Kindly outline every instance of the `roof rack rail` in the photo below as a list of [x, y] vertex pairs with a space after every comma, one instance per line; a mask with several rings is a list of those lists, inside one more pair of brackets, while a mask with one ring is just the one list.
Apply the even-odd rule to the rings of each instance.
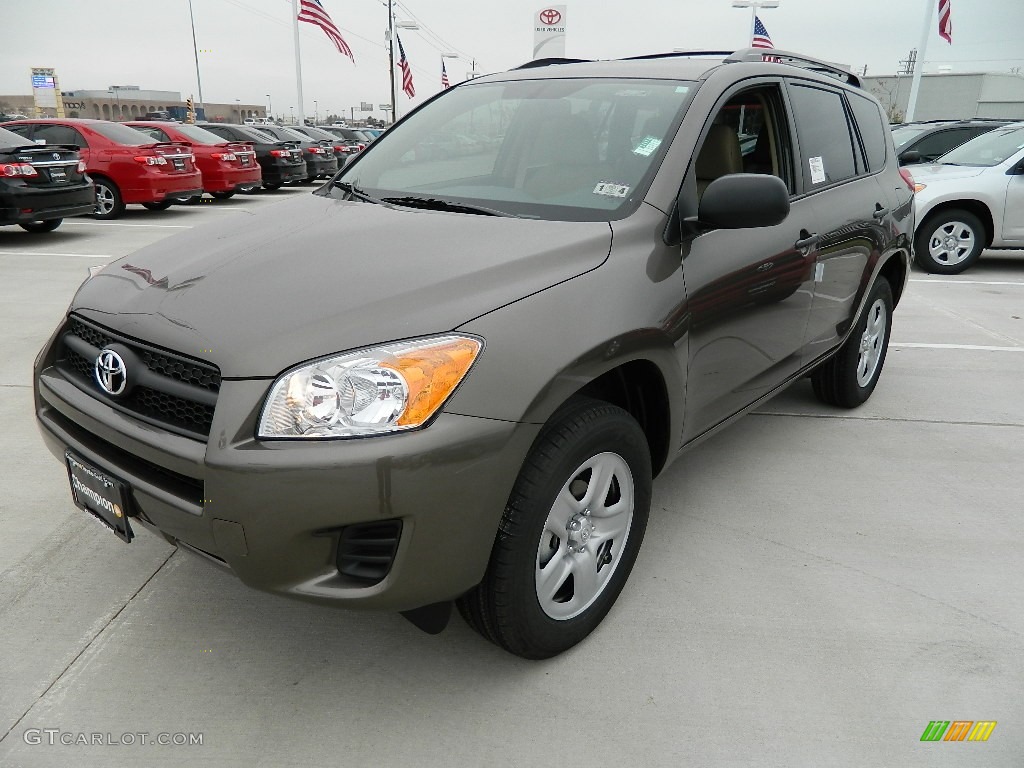
[[860, 80], [857, 76], [835, 64], [806, 56], [778, 49], [747, 48], [736, 51], [726, 59], [724, 63], [753, 62], [770, 61], [794, 66], [827, 75], [855, 87], [861, 87]]
[[693, 51], [677, 51], [653, 54], [648, 54], [626, 57], [620, 60], [646, 60], [663, 58], [682, 57], [708, 56], [715, 57], [725, 57], [733, 55], [734, 51], [710, 50], [695, 50]]
[[519, 70], [528, 69], [553, 65], [557, 65], [575, 63], [588, 63], [592, 61], [587, 59], [567, 58], [552, 57], [532, 60], [513, 68], [515, 70]]

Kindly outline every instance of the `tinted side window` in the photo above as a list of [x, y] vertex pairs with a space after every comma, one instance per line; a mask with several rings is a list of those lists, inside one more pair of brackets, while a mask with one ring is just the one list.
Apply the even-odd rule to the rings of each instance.
[[27, 139], [29, 136], [33, 127], [31, 124], [14, 124], [5, 126], [5, 129], [14, 133]]
[[852, 138], [842, 98], [838, 92], [800, 85], [792, 85], [789, 89], [800, 146], [802, 159], [801, 163], [806, 190], [810, 190], [853, 177], [856, 173]]
[[237, 140], [231, 131], [225, 127], [212, 125], [210, 126], [204, 125], [203, 128], [217, 135], [230, 141]]
[[883, 123], [880, 111], [874, 102], [854, 94], [849, 94], [848, 99], [859, 129], [866, 154], [870, 171], [877, 171], [884, 166], [886, 154], [886, 144], [892, 142], [891, 133]]
[[171, 140], [165, 132], [158, 128], [146, 126], [137, 126], [135, 129], [150, 136], [159, 142], [167, 142]]
[[49, 144], [62, 144], [83, 147], [88, 146], [76, 129], [67, 126], [47, 124], [45, 125], [37, 125], [33, 136], [33, 140], [38, 143], [44, 140]]
[[922, 160], [933, 160], [962, 144], [974, 136], [973, 130], [967, 128], [957, 128], [937, 132], [922, 139], [910, 148], [920, 153]]

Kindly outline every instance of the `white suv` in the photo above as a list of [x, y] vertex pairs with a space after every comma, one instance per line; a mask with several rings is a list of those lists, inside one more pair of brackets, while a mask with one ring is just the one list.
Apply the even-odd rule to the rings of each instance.
[[934, 165], [914, 167], [913, 174], [916, 182], [915, 209], [918, 226], [914, 241], [915, 262], [927, 271], [942, 274], [959, 274], [975, 263], [985, 248], [1024, 248], [1024, 121], [999, 128], [971, 140], [939, 158]]

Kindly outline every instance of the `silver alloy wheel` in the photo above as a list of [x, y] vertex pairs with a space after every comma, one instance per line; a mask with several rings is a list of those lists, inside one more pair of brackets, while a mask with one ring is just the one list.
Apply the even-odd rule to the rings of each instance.
[[857, 382], [860, 387], [865, 387], [869, 385], [876, 373], [884, 350], [888, 317], [885, 302], [879, 297], [871, 306], [868, 312], [866, 327], [860, 342], [857, 369]]
[[633, 478], [627, 462], [616, 453], [604, 452], [591, 457], [573, 472], [560, 491], [547, 517], [538, 547], [535, 575], [536, 594], [541, 608], [548, 617], [558, 620], [572, 619], [586, 610], [602, 594], [618, 564], [631, 528], [635, 499]]
[[102, 215], [108, 215], [113, 211], [115, 204], [115, 198], [113, 190], [103, 184], [95, 184], [96, 196], [96, 213]]
[[956, 265], [965, 260], [974, 250], [976, 239], [975, 231], [964, 222], [956, 221], [942, 223], [931, 234], [928, 241], [929, 254], [935, 263], [946, 266]]

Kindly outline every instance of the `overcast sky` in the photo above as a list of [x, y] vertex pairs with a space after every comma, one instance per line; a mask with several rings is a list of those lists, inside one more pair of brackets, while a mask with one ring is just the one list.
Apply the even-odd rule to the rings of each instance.
[[[5, 30], [0, 48], [0, 94], [29, 94], [32, 66], [55, 67], [63, 90], [98, 90], [114, 84], [198, 94], [187, 0], [0, 0]], [[290, 0], [192, 0], [205, 100], [213, 102], [266, 104], [268, 93], [275, 113], [287, 115], [297, 104]], [[452, 82], [464, 80], [473, 56], [481, 73], [500, 71], [527, 61], [532, 56], [534, 12], [546, 6], [537, 0], [404, 0], [396, 6], [399, 19], [416, 19], [422, 29], [401, 34], [413, 71], [417, 99], [409, 100], [398, 90], [399, 113], [440, 89], [441, 50], [465, 57], [445, 61]], [[732, 8], [730, 0], [637, 0], [616, 3], [594, 0], [568, 1], [566, 55], [581, 58], [610, 58], [680, 49], [733, 49], [747, 45], [750, 10]], [[779, 8], [761, 10], [761, 18], [777, 47], [869, 69], [868, 75], [892, 74], [910, 49], [919, 45], [926, 0], [782, 0]], [[305, 108], [309, 116], [317, 99], [320, 114], [347, 112], [362, 101], [383, 104], [389, 101], [387, 54], [383, 33], [387, 22], [386, 0], [321, 0], [354, 51], [356, 64], [339, 54], [318, 27], [300, 24]], [[939, 39], [933, 14], [926, 59], [928, 71], [947, 63], [956, 71], [1009, 71], [1024, 64], [1024, 0], [952, 0], [953, 45]]]

